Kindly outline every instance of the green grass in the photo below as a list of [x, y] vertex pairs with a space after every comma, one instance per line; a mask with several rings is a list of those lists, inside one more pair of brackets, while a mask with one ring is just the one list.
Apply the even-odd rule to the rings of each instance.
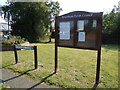
[[[45, 82], [48, 84], [62, 87], [67, 88], [92, 88], [95, 82], [96, 70], [96, 64], [97, 52], [95, 51], [89, 50], [77, 49], [65, 48], [59, 47], [58, 50], [59, 53], [58, 58], [58, 73], [53, 75], [45, 80], [44, 82]], [[54, 70], [54, 43], [48, 43], [44, 44], [40, 43], [38, 44], [31, 44], [33, 45], [37, 45], [38, 47], [38, 55], [39, 65], [39, 69], [26, 72], [26, 71], [34, 68], [34, 62], [33, 51], [31, 50], [24, 50], [18, 51], [19, 63], [15, 65], [12, 65], [4, 68], [9, 69], [10, 69], [14, 71], [15, 72], [24, 73], [25, 71], [27, 75], [31, 78], [35, 80], [40, 81], [50, 75]], [[102, 45], [102, 49], [101, 68], [100, 83], [97, 88], [118, 88], [118, 49], [117, 45]], [[15, 59], [14, 58], [14, 52], [12, 51], [4, 51], [2, 52], [2, 65], [3, 67], [7, 65], [14, 64]]]
[[7, 85], [2, 83], [0, 83], [0, 90], [3, 90], [7, 88], [11, 88]]

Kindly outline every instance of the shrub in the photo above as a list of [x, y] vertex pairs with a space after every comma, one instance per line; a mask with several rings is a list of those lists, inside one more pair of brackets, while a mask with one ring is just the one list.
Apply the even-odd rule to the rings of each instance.
[[9, 45], [14, 45], [21, 44], [25, 42], [26, 42], [25, 39], [26, 38], [22, 38], [19, 36], [13, 36], [8, 39], [4, 38], [2, 40], [2, 44]]

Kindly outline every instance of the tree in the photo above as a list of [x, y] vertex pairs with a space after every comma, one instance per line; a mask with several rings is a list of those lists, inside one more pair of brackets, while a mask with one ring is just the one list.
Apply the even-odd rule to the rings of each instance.
[[103, 21], [104, 25], [105, 29], [104, 27], [103, 34], [103, 43], [110, 43], [108, 44], [118, 43], [118, 34], [120, 31], [118, 27], [119, 27], [119, 23], [118, 23], [120, 20], [120, 15], [119, 17], [120, 13], [119, 12], [115, 12], [115, 10], [114, 8], [111, 12], [111, 13], [104, 15]]
[[[59, 15], [59, 13], [61, 9], [58, 2], [29, 2], [25, 3], [21, 2], [13, 2], [15, 3], [11, 3], [7, 6], [3, 7], [3, 9], [4, 13], [8, 13], [8, 11], [9, 11], [12, 18], [12, 23], [11, 21], [13, 32], [14, 35], [18, 35], [27, 39], [28, 41], [33, 42], [39, 42], [40, 40], [41, 39], [47, 36], [48, 34], [49, 36], [48, 31], [49, 27], [50, 28], [52, 20], [51, 17], [57, 15]], [[54, 7], [56, 9], [51, 9]]]
[[[52, 37], [52, 24], [55, 22], [55, 16], [58, 16], [60, 12], [62, 10], [62, 8], [59, 8], [59, 3], [58, 2], [53, 2], [52, 0], [50, 3], [46, 3], [49, 8], [49, 11], [51, 13], [50, 38], [49, 38], [49, 42], [51, 42], [51, 37]], [[58, 8], [59, 8], [59, 9]]]

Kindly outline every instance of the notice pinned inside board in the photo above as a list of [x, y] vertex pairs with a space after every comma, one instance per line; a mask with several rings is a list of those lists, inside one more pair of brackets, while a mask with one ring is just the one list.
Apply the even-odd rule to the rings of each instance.
[[60, 25], [60, 39], [63, 40], [69, 40], [70, 38], [70, 22], [61, 22]]
[[78, 41], [81, 42], [85, 42], [85, 32], [78, 32]]
[[84, 20], [79, 20], [77, 23], [77, 30], [84, 30]]
[[95, 20], [93, 20], [93, 27], [92, 25], [93, 28], [97, 27], [97, 21]]

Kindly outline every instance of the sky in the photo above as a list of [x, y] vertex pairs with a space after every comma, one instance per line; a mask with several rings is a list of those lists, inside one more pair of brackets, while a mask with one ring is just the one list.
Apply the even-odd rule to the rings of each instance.
[[[58, 1], [60, 3], [60, 7], [63, 9], [60, 14], [60, 15], [74, 11], [81, 11], [96, 12], [100, 12], [109, 13], [112, 9], [114, 6], [114, 5], [118, 6], [118, 3], [120, 0], [52, 0], [54, 1]], [[0, 5], [4, 5], [7, 0], [0, 0]]]
[[73, 11], [81, 11], [96, 12], [101, 12], [108, 13], [113, 9], [114, 5], [118, 6], [118, 3], [120, 0], [58, 0], [60, 4], [60, 5], [63, 9], [64, 10], [60, 13], [62, 14]]

